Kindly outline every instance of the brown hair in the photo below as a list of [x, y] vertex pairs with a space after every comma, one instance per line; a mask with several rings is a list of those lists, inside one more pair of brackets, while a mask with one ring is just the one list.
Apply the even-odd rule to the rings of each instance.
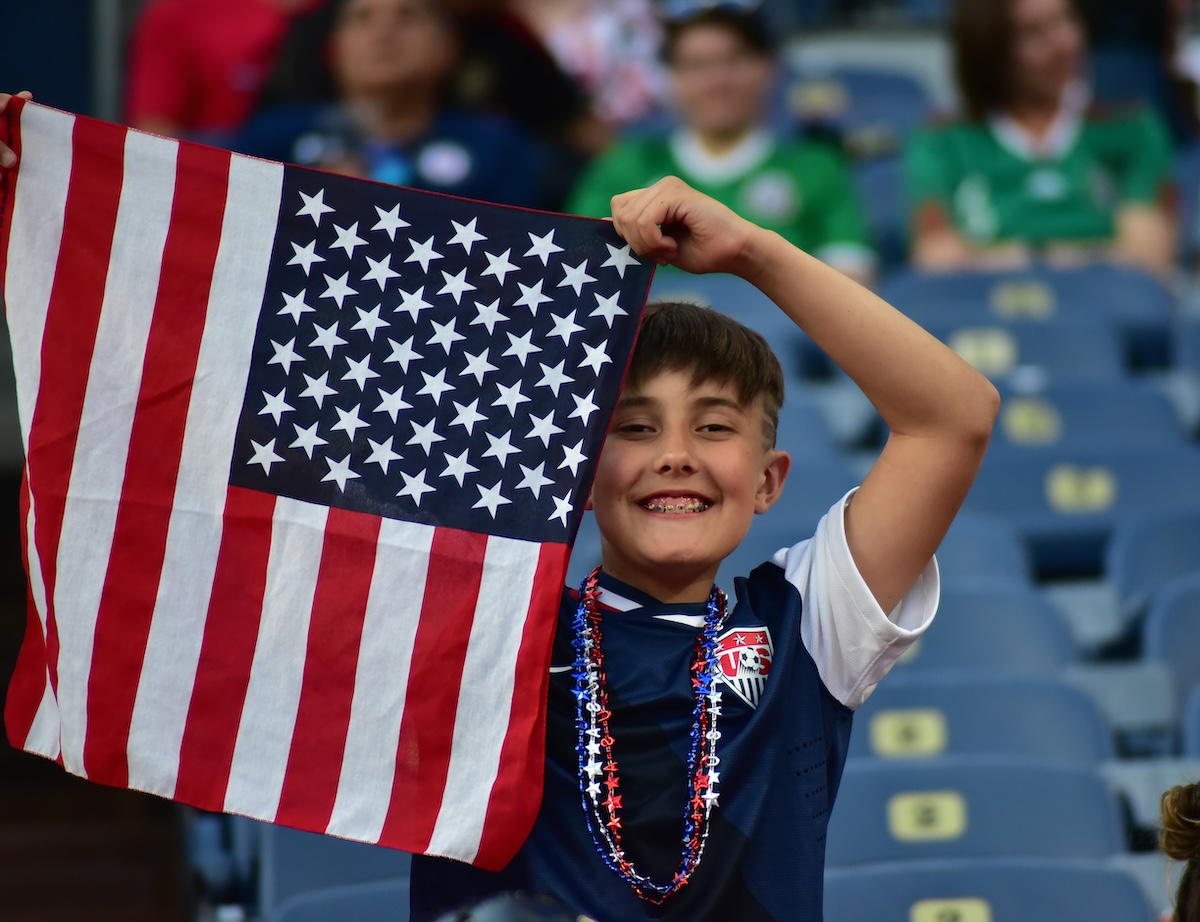
[[749, 405], [761, 397], [764, 417], [764, 435], [768, 447], [773, 447], [785, 390], [784, 375], [780, 363], [763, 336], [725, 314], [693, 303], [662, 301], [649, 304], [645, 311], [627, 377], [627, 385], [634, 387], [661, 373], [675, 371], [690, 372], [693, 386], [709, 381], [720, 381], [732, 387], [742, 405]]
[[1009, 101], [1013, 34], [1011, 8], [1014, 0], [956, 0], [950, 15], [950, 36], [955, 77], [967, 112], [971, 117], [979, 119], [1004, 106]]
[[1159, 840], [1163, 852], [1171, 858], [1187, 862], [1182, 875], [1176, 898], [1175, 919], [1179, 922], [1200, 922], [1200, 782], [1170, 788], [1161, 796], [1161, 813], [1162, 823]]
[[660, 52], [661, 60], [670, 67], [681, 38], [685, 33], [698, 26], [705, 26], [723, 29], [735, 35], [743, 45], [756, 55], [769, 58], [775, 56], [775, 44], [766, 23], [760, 14], [754, 11], [744, 11], [715, 7], [682, 17], [666, 19], [663, 24], [663, 40]]

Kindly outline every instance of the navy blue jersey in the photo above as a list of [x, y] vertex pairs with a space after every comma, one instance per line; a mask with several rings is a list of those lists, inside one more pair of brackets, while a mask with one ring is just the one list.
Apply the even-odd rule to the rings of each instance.
[[[929, 621], [938, 600], [936, 565], [931, 565], [890, 618], [885, 617], [854, 567], [845, 539], [840, 503], [822, 522], [815, 537], [783, 552], [736, 581], [736, 599], [720, 635], [717, 688], [722, 692], [719, 728], [720, 785], [704, 856], [689, 883], [659, 907], [643, 901], [603, 861], [587, 827], [578, 778], [571, 638], [577, 591], [564, 592], [550, 678], [545, 788], [538, 820], [522, 851], [502, 873], [492, 873], [441, 858], [413, 858], [412, 919], [424, 922], [449, 909], [498, 892], [517, 890], [554, 895], [573, 909], [605, 922], [648, 919], [756, 922], [821, 919], [825, 832], [847, 752], [853, 710]], [[668, 883], [680, 864], [688, 778], [687, 762], [693, 703], [689, 671], [706, 604], [666, 605], [602, 573], [600, 602], [615, 758], [620, 766], [624, 843], [634, 865], [657, 881]]]

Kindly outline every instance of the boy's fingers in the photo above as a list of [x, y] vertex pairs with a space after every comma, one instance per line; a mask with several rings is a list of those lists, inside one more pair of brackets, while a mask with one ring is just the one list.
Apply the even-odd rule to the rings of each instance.
[[[12, 150], [2, 143], [0, 143], [0, 168], [10, 168], [15, 164], [17, 159], [15, 154]], [[0, 94], [0, 113], [3, 113], [7, 107], [9, 100], [13, 98], [13, 94]], [[32, 99], [32, 94], [28, 91], [23, 91], [15, 95], [25, 99]]]

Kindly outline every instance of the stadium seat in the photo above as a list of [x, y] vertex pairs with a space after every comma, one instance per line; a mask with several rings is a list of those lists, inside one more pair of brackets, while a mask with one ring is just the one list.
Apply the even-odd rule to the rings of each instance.
[[1011, 581], [985, 581], [943, 586], [938, 615], [929, 630], [915, 642], [893, 668], [893, 676], [924, 674], [941, 671], [993, 671], [1017, 675], [1055, 676], [1072, 660], [1073, 652], [1070, 636], [1058, 613], [1032, 587]]
[[1200, 683], [1200, 572], [1172, 580], [1155, 593], [1143, 626], [1143, 656], [1147, 659], [1164, 661], [1172, 669], [1179, 706], [1181, 710], [1188, 692]]
[[855, 168], [855, 179], [858, 195], [866, 213], [870, 234], [879, 256], [882, 271], [887, 272], [901, 266], [905, 260], [908, 248], [908, 218], [905, 199], [902, 161], [897, 155], [869, 159]]
[[825, 879], [825, 922], [991, 922], [1063, 922], [1070, 919], [1091, 922], [1155, 922], [1156, 918], [1136, 879], [1125, 871], [1090, 862], [1005, 859], [908, 862], [871, 867], [827, 871]]
[[1105, 863], [1108, 867], [1129, 874], [1137, 880], [1150, 905], [1160, 913], [1160, 918], [1170, 918], [1183, 864], [1169, 860], [1162, 852], [1152, 852], [1117, 855]]
[[577, 587], [593, 568], [601, 563], [601, 543], [600, 534], [592, 511], [587, 511], [582, 518], [570, 558], [566, 580], [568, 586]]
[[1161, 796], [1164, 791], [1177, 785], [1190, 783], [1200, 780], [1200, 761], [1190, 758], [1163, 757], [1144, 759], [1116, 759], [1100, 766], [1100, 773], [1112, 786], [1121, 793], [1130, 808], [1134, 825], [1145, 830], [1156, 830], [1160, 824], [1160, 812]]
[[1063, 673], [1063, 677], [1086, 692], [1097, 704], [1113, 731], [1118, 750], [1122, 756], [1158, 758], [1173, 753], [1176, 744], [1178, 712], [1170, 669], [1163, 662], [1142, 660], [1126, 661], [1100, 661], [1074, 663]]
[[1183, 729], [1183, 751], [1187, 757], [1200, 760], [1200, 685], [1196, 685], [1189, 694], [1184, 714]]
[[1010, 579], [1016, 582], [1029, 582], [1032, 578], [1032, 569], [1028, 555], [1014, 529], [990, 517], [961, 513], [954, 520], [936, 553], [943, 585], [966, 584], [976, 580]]
[[827, 866], [835, 868], [883, 862], [951, 858], [1003, 857], [1103, 859], [1124, 850], [1126, 838], [1116, 798], [1100, 775], [1093, 769], [1063, 762], [991, 756], [987, 757], [951, 757], [922, 761], [853, 760], [847, 763], [829, 825], [827, 841]]
[[293, 897], [281, 905], [270, 922], [348, 922], [406, 922], [409, 918], [409, 882], [406, 878], [325, 888]]
[[1106, 552], [1105, 575], [1118, 593], [1124, 613], [1131, 616], [1143, 613], [1157, 589], [1171, 579], [1191, 573], [1200, 573], [1200, 510], [1176, 511], [1140, 516], [1117, 524]]
[[1169, 359], [1170, 324], [1174, 311], [1174, 296], [1163, 283], [1149, 274], [1130, 268], [1099, 264], [1076, 269], [1039, 268], [1019, 273], [967, 273], [930, 275], [913, 272], [895, 274], [883, 285], [880, 295], [903, 311], [929, 320], [968, 308], [982, 309], [995, 319], [1049, 322], [1059, 320], [1099, 320], [1114, 326], [1124, 337], [1134, 365], [1161, 368]]
[[1175, 171], [1175, 180], [1178, 193], [1178, 258], [1183, 265], [1191, 265], [1200, 247], [1200, 185], [1200, 143], [1193, 143], [1176, 156]]
[[803, 389], [792, 386], [780, 411], [775, 448], [788, 452], [794, 462], [805, 460], [829, 461], [839, 456], [839, 450], [827, 418], [816, 399], [809, 396]]
[[1047, 445], [1178, 444], [1185, 441], [1185, 434], [1173, 405], [1160, 389], [1136, 381], [1114, 380], [1051, 384], [1035, 393], [1025, 393], [1001, 387], [1002, 407], [990, 447], [993, 452]]
[[1106, 541], [1116, 524], [1136, 516], [1173, 509], [1200, 509], [1200, 450], [1186, 444], [1173, 447], [1132, 445], [1078, 448], [1051, 446], [1017, 454], [998, 452], [987, 457], [963, 508], [997, 517], [1015, 527], [1029, 545], [1037, 574], [1043, 578], [1095, 576], [1102, 572]]
[[849, 756], [888, 759], [923, 759], [961, 755], [1011, 755], [1094, 763], [1114, 757], [1109, 727], [1089, 695], [1059, 679], [936, 673], [888, 677], [856, 712]]
[[[261, 830], [259, 896], [260, 911], [266, 919], [274, 919], [285, 903], [300, 895], [327, 888], [397, 879], [408, 876], [411, 860], [409, 853], [264, 823]], [[353, 913], [347, 912], [341, 918], [360, 919]], [[402, 908], [407, 909], [407, 900], [403, 900]], [[294, 917], [293, 922], [309, 917]]]

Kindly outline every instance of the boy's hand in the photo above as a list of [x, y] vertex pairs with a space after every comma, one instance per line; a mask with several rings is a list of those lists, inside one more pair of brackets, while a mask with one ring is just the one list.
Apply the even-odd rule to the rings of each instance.
[[747, 258], [747, 246], [758, 228], [723, 205], [693, 189], [676, 177], [667, 177], [649, 187], [615, 196], [612, 201], [612, 215], [615, 228], [640, 256], [694, 273], [723, 272], [737, 273]]
[[[0, 168], [10, 168], [15, 165], [17, 159], [15, 154], [12, 150], [2, 143], [0, 143]], [[0, 116], [6, 110], [9, 100], [13, 98], [13, 94], [0, 94]], [[23, 91], [15, 95], [25, 99], [32, 99], [32, 94], [28, 91]]]

